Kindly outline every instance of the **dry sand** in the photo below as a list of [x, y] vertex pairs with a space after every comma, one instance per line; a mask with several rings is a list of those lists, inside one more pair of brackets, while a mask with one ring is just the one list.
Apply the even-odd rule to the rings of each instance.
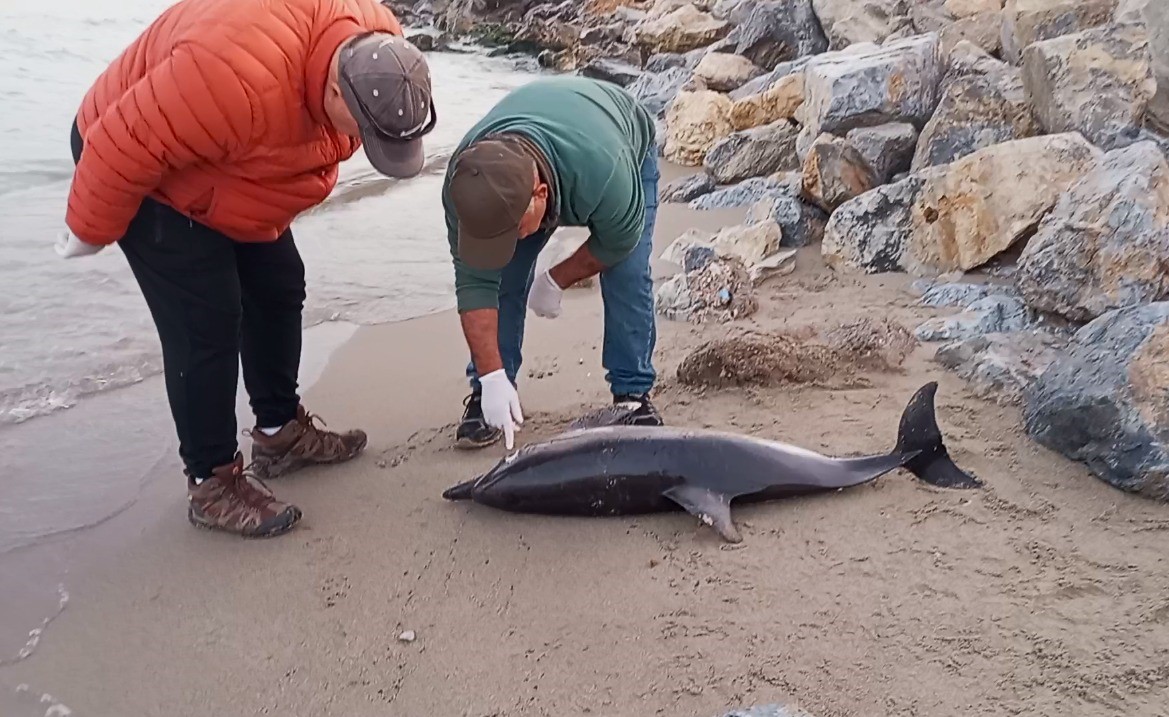
[[[1034, 445], [1022, 434], [1017, 413], [974, 398], [930, 360], [932, 346], [917, 347], [898, 371], [863, 373], [870, 385], [843, 389], [788, 385], [696, 391], [680, 385], [673, 374], [688, 349], [735, 328], [659, 322], [660, 409], [670, 424], [718, 427], [771, 437], [834, 454], [887, 451], [893, 444], [900, 409], [920, 384], [938, 379], [938, 417], [954, 458], [988, 484], [981, 492], [940, 492], [899, 471], [871, 485], [827, 495], [735, 509], [745, 541], [730, 547], [685, 513], [636, 518], [576, 519], [514, 515], [441, 500], [441, 490], [486, 468], [503, 455], [502, 445], [467, 455], [450, 447], [464, 392], [465, 350], [453, 312], [362, 331], [338, 353], [306, 399], [334, 427], [362, 425], [371, 433], [369, 453], [349, 466], [308, 470], [274, 486], [306, 510], [300, 529], [277, 540], [248, 542], [189, 528], [178, 474], [133, 546], [84, 580], [31, 659], [0, 672], [5, 685], [25, 684], [27, 714], [46, 714], [38, 696], [46, 691], [81, 717], [130, 717], [222, 714], [467, 716], [582, 715], [707, 717], [752, 704], [786, 701], [819, 717], [893, 715], [1163, 716], [1169, 714], [1169, 511], [1111, 489], [1083, 469]], [[558, 321], [529, 318], [522, 394], [527, 420], [518, 440], [535, 440], [608, 399], [600, 362], [600, 301], [597, 289], [575, 289]], [[825, 330], [857, 317], [890, 318], [909, 328], [935, 311], [914, 306], [905, 277], [837, 277], [825, 269], [813, 248], [800, 251], [797, 271], [764, 287], [759, 314], [741, 325], [759, 330]], [[657, 238], [660, 248], [686, 228], [731, 218], [663, 206]]]

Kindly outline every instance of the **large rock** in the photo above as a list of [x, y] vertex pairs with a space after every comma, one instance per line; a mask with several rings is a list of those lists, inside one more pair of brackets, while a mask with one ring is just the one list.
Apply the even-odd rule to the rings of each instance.
[[436, 7], [435, 24], [439, 29], [461, 34], [469, 31], [476, 26], [503, 25], [523, 19], [530, 9], [542, 4], [539, 0], [450, 0], [442, 4], [446, 7]]
[[651, 52], [683, 52], [707, 46], [724, 37], [730, 32], [731, 26], [726, 21], [720, 20], [698, 10], [691, 4], [686, 4], [672, 12], [655, 18], [649, 18], [633, 28], [634, 35], [637, 43]]
[[925, 179], [914, 203], [911, 239], [906, 248], [904, 267], [913, 274], [928, 275], [976, 268], [1010, 247], [1031, 231], [1055, 204], [1059, 196], [1095, 165], [1103, 154], [1077, 134], [1068, 133], [1015, 140], [985, 148], [947, 165], [932, 168], [921, 173]]
[[648, 18], [656, 19], [670, 14], [687, 5], [693, 6], [697, 9], [703, 11], [710, 11], [710, 3], [699, 0], [656, 0], [649, 9], [647, 13]]
[[1024, 85], [1040, 125], [1049, 133], [1077, 131], [1099, 146], [1109, 149], [1131, 143], [1143, 125], [1148, 105], [1157, 90], [1147, 51], [1147, 34], [1139, 24], [1107, 26], [1033, 44], [1024, 51]]
[[962, 18], [946, 26], [940, 30], [941, 43], [943, 52], [948, 53], [959, 43], [963, 41], [969, 42], [992, 54], [997, 55], [1001, 53], [1001, 42], [1002, 12], [997, 10], [977, 14]]
[[799, 248], [821, 242], [829, 214], [797, 197], [779, 194], [775, 194], [764, 198], [752, 205], [744, 219], [744, 223], [749, 225], [764, 222], [773, 222], [781, 228], [780, 246], [786, 248]]
[[703, 171], [692, 175], [680, 178], [664, 186], [660, 193], [660, 201], [685, 203], [716, 190], [716, 185], [712, 177]]
[[825, 133], [815, 140], [803, 162], [802, 173], [803, 196], [821, 208], [830, 213], [845, 202], [868, 191], [878, 184], [875, 174], [859, 151], [844, 139]]
[[804, 73], [795, 73], [784, 77], [760, 93], [751, 95], [734, 101], [731, 111], [731, 121], [736, 130], [743, 130], [793, 118], [804, 100]]
[[1117, 0], [1006, 0], [1003, 11], [1002, 40], [1003, 57], [1013, 63], [1019, 63], [1023, 52], [1032, 43], [1071, 34], [1102, 25], [1109, 22], [1117, 5]]
[[944, 7], [946, 11], [956, 18], [965, 18], [988, 12], [1000, 11], [1003, 6], [1003, 0], [946, 0]]
[[738, 43], [734, 51], [766, 70], [772, 70], [783, 62], [824, 52], [829, 46], [810, 0], [767, 0], [750, 4], [751, 10], [738, 28]]
[[719, 184], [731, 184], [753, 177], [760, 177], [782, 171], [790, 171], [800, 167], [795, 151], [795, 141], [799, 130], [785, 119], [771, 124], [730, 134], [712, 147], [705, 157], [704, 168]]
[[1077, 322], [1085, 322], [1112, 310], [1169, 298], [1169, 163], [1154, 144], [1145, 142], [1107, 153], [1100, 164], [1065, 192], [1022, 252], [1016, 282], [1029, 305], [1044, 312], [1055, 313]]
[[770, 177], [753, 177], [737, 184], [719, 189], [691, 201], [688, 207], [697, 210], [705, 210], [747, 207], [756, 203], [767, 197], [776, 196], [794, 196], [798, 191], [798, 172], [794, 181], [781, 180]]
[[1161, 501], [1169, 501], [1169, 302], [1160, 302], [1106, 313], [1080, 329], [1063, 355], [1053, 363], [1025, 393], [1023, 414], [1026, 431], [1039, 443], [1071, 459], [1085, 463], [1095, 475], [1115, 487]]
[[667, 108], [674, 100], [683, 87], [691, 78], [693, 73], [682, 66], [665, 70], [659, 73], [646, 72], [628, 86], [628, 91], [654, 115], [660, 117], [664, 116]]
[[821, 252], [827, 264], [837, 270], [858, 270], [864, 273], [883, 273], [903, 270], [905, 252], [911, 236], [913, 203], [924, 181], [920, 176], [912, 175], [900, 181], [880, 186], [855, 198], [838, 208], [829, 218], [821, 246]]
[[902, 121], [922, 126], [933, 113], [938, 101], [938, 90], [944, 67], [937, 35], [931, 34], [887, 43], [884, 47], [867, 46], [857, 50], [825, 54], [810, 61], [805, 72], [805, 101], [799, 112], [813, 137], [825, 132], [843, 134], [854, 128]]
[[1103, 154], [1076, 133], [1022, 139], [988, 147], [952, 163], [919, 171], [896, 183], [879, 187], [843, 204], [832, 215], [825, 233], [823, 252], [830, 265], [869, 273], [903, 271], [924, 276], [976, 269], [1029, 233], [1055, 204], [1061, 194], [1093, 167]]
[[829, 42], [830, 49], [837, 50], [861, 42], [880, 43], [896, 33], [911, 29], [910, 2], [906, 0], [812, 0], [814, 8]]
[[1041, 329], [1005, 333], [991, 333], [945, 343], [936, 350], [934, 360], [963, 379], [975, 396], [1003, 405], [1015, 405], [1020, 402], [1025, 392], [1057, 359], [1062, 342], [1055, 336]]
[[1116, 22], [1138, 22], [1143, 24], [1147, 32], [1153, 73], [1157, 83], [1157, 93], [1150, 102], [1149, 109], [1150, 123], [1164, 134], [1169, 134], [1169, 4], [1163, 0], [1120, 0], [1116, 13]]
[[729, 120], [731, 102], [726, 95], [708, 90], [690, 92], [680, 92], [666, 112], [667, 136], [663, 153], [667, 159], [683, 166], [700, 166], [713, 145], [734, 131]]
[[628, 87], [638, 80], [643, 73], [635, 67], [622, 61], [606, 58], [597, 58], [583, 65], [578, 71], [580, 75], [613, 83], [623, 87]]
[[909, 170], [918, 140], [918, 133], [912, 124], [904, 123], [891, 123], [874, 127], [865, 127], [852, 130], [846, 136], [848, 143], [858, 151], [872, 170], [877, 185], [886, 183], [895, 175]]
[[710, 52], [703, 57], [694, 70], [695, 76], [704, 83], [706, 87], [712, 90], [723, 92], [730, 92], [764, 73], [764, 71], [746, 58], [738, 55], [720, 52]]
[[[790, 62], [781, 63], [769, 72], [746, 83], [730, 93], [731, 99], [737, 101], [763, 92], [773, 87], [791, 75], [801, 74], [800, 82], [802, 83], [802, 74], [812, 56], [807, 56]], [[799, 87], [802, 94], [803, 85]]]
[[988, 57], [989, 63], [971, 71], [952, 69], [943, 84], [942, 96], [937, 109], [922, 131], [912, 163], [913, 170], [949, 163], [984, 148], [1007, 141], [1029, 137], [1040, 132], [1025, 92], [1021, 72], [1016, 68]]
[[915, 339], [924, 342], [962, 340], [990, 334], [1023, 331], [1031, 322], [1031, 316], [1025, 304], [1019, 299], [1011, 295], [993, 294], [973, 302], [962, 312], [955, 315], [931, 318], [917, 327], [914, 332]]
[[721, 229], [711, 240], [711, 246], [720, 258], [735, 257], [749, 267], [776, 253], [780, 247], [782, 234], [781, 229], [777, 224], [766, 222], [736, 225]]

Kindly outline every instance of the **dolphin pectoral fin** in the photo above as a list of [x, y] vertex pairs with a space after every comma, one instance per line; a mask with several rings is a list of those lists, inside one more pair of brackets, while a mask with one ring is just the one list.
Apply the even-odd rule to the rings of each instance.
[[730, 497], [703, 487], [683, 485], [664, 490], [663, 495], [673, 501], [711, 527], [726, 541], [732, 543], [741, 543], [742, 538], [732, 519], [730, 511]]

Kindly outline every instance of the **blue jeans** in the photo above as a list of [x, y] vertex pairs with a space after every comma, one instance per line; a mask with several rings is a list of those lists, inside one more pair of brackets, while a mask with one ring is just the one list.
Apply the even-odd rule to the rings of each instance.
[[[659, 171], [656, 154], [651, 148], [640, 169], [645, 201], [645, 220], [641, 238], [631, 254], [619, 263], [600, 272], [601, 293], [604, 307], [604, 329], [602, 363], [607, 372], [605, 377], [614, 395], [641, 394], [650, 392], [657, 377], [651, 358], [656, 344], [653, 285], [650, 263], [658, 202]], [[536, 259], [550, 236], [544, 232], [539, 232], [518, 242], [514, 256], [501, 273], [498, 318], [498, 342], [505, 373], [513, 384], [517, 384], [517, 377], [522, 361], [522, 348], [528, 296], [535, 274]], [[469, 362], [466, 371], [473, 392], [481, 391], [473, 362]]]

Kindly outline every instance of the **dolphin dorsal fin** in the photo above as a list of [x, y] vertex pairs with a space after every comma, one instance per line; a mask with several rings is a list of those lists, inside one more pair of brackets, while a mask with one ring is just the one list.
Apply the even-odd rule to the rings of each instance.
[[730, 512], [730, 497], [703, 487], [688, 485], [680, 485], [666, 489], [662, 494], [711, 527], [726, 541], [732, 543], [741, 543], [742, 538], [732, 519]]

